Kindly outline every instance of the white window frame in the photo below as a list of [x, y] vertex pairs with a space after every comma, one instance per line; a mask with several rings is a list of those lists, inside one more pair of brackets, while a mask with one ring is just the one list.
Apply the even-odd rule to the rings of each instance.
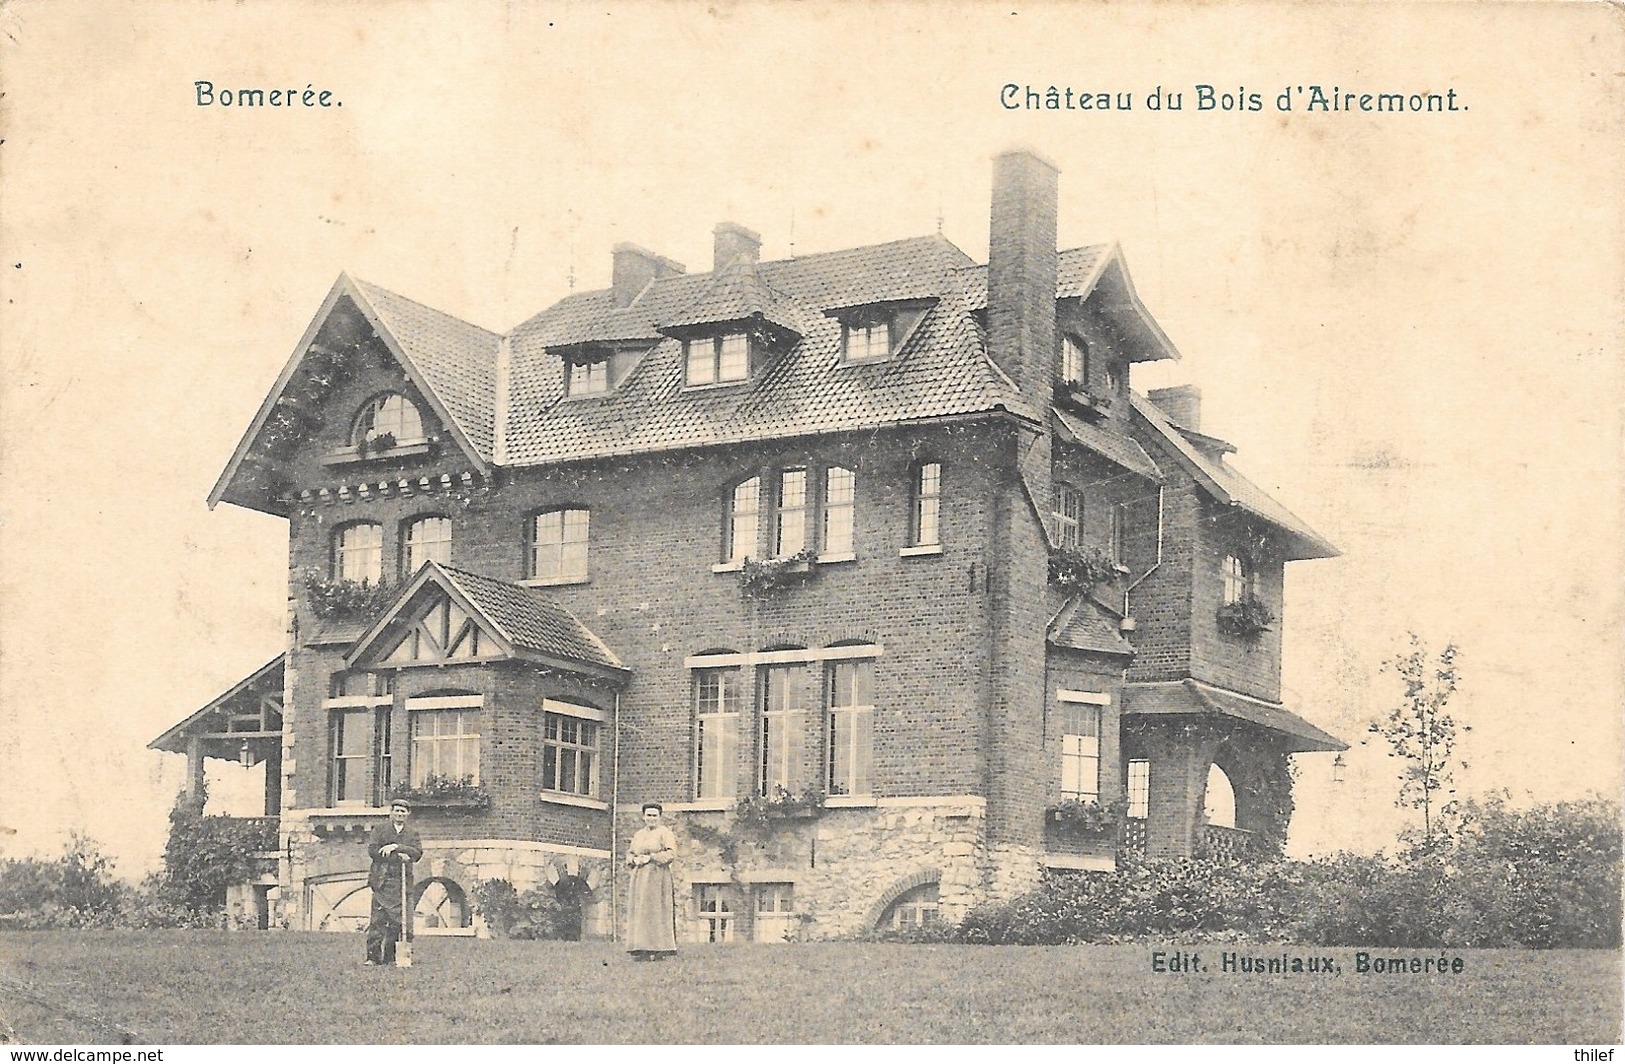
[[[743, 670], [735, 664], [694, 666], [691, 682], [694, 711], [694, 793], [696, 801], [728, 801], [736, 797], [740, 729], [743, 707]], [[702, 702], [702, 683], [713, 675], [718, 681], [716, 703]], [[707, 744], [714, 741], [722, 753], [709, 758]], [[714, 767], [707, 773], [708, 761]]]
[[569, 398], [607, 394], [610, 390], [610, 357], [604, 357], [592, 360], [578, 359], [567, 359], [565, 393]]
[[756, 556], [760, 539], [761, 505], [761, 476], [753, 476], [734, 485], [729, 495], [724, 554], [724, 564], [740, 565], [749, 558]]
[[698, 936], [701, 941], [724, 943], [733, 941], [738, 915], [736, 907], [739, 900], [732, 884], [720, 883], [696, 883], [694, 887], [694, 901]]
[[[606, 716], [596, 708], [545, 698], [542, 703], [542, 790], [547, 793], [592, 799], [598, 799], [602, 756], [602, 726]], [[575, 760], [577, 785], [573, 790], [552, 785], [559, 781], [564, 760], [568, 754]], [[590, 728], [591, 742], [566, 740], [561, 737], [564, 720], [568, 720], [585, 735]], [[560, 738], [549, 737], [548, 730], [550, 721], [560, 721]], [[548, 753], [554, 750], [554, 771], [550, 780], [547, 769]], [[586, 772], [582, 772], [581, 763], [584, 757], [588, 760]]]
[[[406, 699], [406, 709], [411, 745], [409, 779], [413, 787], [421, 787], [429, 775], [438, 775], [455, 781], [471, 775], [474, 785], [479, 785], [482, 737], [480, 730], [485, 699], [480, 695], [453, 695], [449, 696], [421, 696]], [[427, 719], [426, 714], [457, 713], [457, 732], [419, 736], [419, 721]], [[441, 764], [440, 747], [450, 744], [456, 752], [455, 764], [449, 768]], [[433, 751], [429, 758], [434, 762], [432, 771], [424, 763], [422, 751], [426, 748]], [[465, 763], [465, 752], [472, 747], [472, 766]], [[468, 730], [471, 721], [474, 730]]]
[[911, 474], [910, 546], [917, 548], [940, 547], [941, 541], [942, 464], [938, 462], [919, 462], [913, 468]]
[[1127, 809], [1126, 815], [1131, 818], [1144, 819], [1148, 817], [1151, 767], [1150, 759], [1131, 759], [1127, 762], [1126, 781]]
[[854, 471], [840, 466], [827, 467], [824, 476], [821, 560], [835, 560], [854, 557], [855, 545], [856, 476]]
[[[409, 578], [428, 560], [434, 560], [443, 565], [450, 564], [453, 529], [451, 518], [438, 514], [422, 514], [410, 518], [404, 525], [402, 532], [403, 579]], [[439, 522], [444, 534], [435, 538], [424, 538], [423, 532], [432, 522]]]
[[[376, 585], [382, 581], [383, 552], [383, 524], [375, 521], [353, 521], [335, 530], [332, 541], [332, 575], [336, 579]], [[360, 543], [351, 541], [352, 535], [369, 529], [376, 537], [376, 542]]]
[[1052, 513], [1056, 543], [1061, 547], [1075, 549], [1082, 543], [1082, 526], [1085, 509], [1083, 491], [1069, 484], [1059, 482], [1054, 485], [1054, 504]]
[[[874, 794], [873, 747], [874, 703], [838, 702], [844, 693], [840, 689], [841, 671], [847, 668], [867, 668], [869, 672], [869, 690], [872, 699], [876, 679], [873, 657], [860, 657], [826, 663], [824, 677], [826, 728], [825, 778], [826, 794], [832, 797], [866, 797]], [[844, 778], [837, 778], [837, 768], [845, 762]]]
[[748, 334], [739, 332], [687, 340], [684, 349], [684, 386], [692, 388], [739, 383], [749, 379], [751, 346]]
[[1104, 711], [1111, 701], [1109, 693], [1062, 690], [1056, 694], [1060, 709], [1057, 715], [1057, 731], [1061, 741], [1060, 792], [1062, 800], [1100, 801], [1101, 749]]
[[424, 438], [421, 411], [415, 402], [402, 393], [392, 391], [378, 394], [368, 400], [357, 414], [350, 442], [358, 446], [386, 433], [394, 437], [397, 445], [422, 442]]
[[[768, 664], [759, 669], [761, 694], [760, 724], [761, 732], [761, 755], [755, 790], [760, 795], [772, 798], [780, 787], [793, 794], [799, 794], [806, 786], [800, 771], [811, 709], [806, 700], [809, 679], [807, 663]], [[784, 676], [783, 701], [775, 706], [773, 677]]]
[[[535, 513], [530, 521], [528, 555], [529, 580], [547, 584], [582, 583], [590, 577], [590, 510], [583, 507], [560, 507]], [[544, 519], [552, 526], [555, 517], [557, 526], [545, 529], [549, 538], [544, 540]]]
[[1086, 388], [1088, 384], [1089, 354], [1087, 342], [1069, 333], [1062, 333], [1061, 378], [1064, 384], [1075, 387]]
[[807, 547], [808, 516], [810, 499], [810, 483], [809, 470], [804, 467], [782, 469], [777, 478], [774, 517], [774, 558], [786, 558], [799, 553]]
[[890, 315], [879, 315], [851, 321], [843, 326], [843, 350], [845, 361], [852, 363], [864, 363], [884, 361], [893, 353], [892, 322]]

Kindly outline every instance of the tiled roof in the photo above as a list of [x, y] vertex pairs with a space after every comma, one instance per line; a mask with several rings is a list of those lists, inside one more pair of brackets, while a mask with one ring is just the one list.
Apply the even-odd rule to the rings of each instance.
[[487, 462], [493, 454], [496, 366], [500, 336], [364, 281], [356, 280], [355, 285], [423, 376], [465, 436]]
[[[1058, 253], [1057, 272], [1057, 298], [1075, 298], [1087, 295], [1101, 258], [1109, 249], [1109, 245], [1095, 245], [1065, 250]], [[970, 309], [981, 310], [987, 306], [987, 265], [972, 265], [956, 270], [963, 296]]]
[[690, 306], [670, 319], [657, 323], [662, 331], [672, 333], [697, 326], [724, 324], [759, 318], [799, 336], [806, 332], [805, 321], [810, 315], [791, 298], [775, 290], [762, 279], [759, 265], [741, 262], [713, 275], [711, 283]]
[[1056, 409], [1052, 411], [1061, 436], [1092, 451], [1124, 468], [1153, 480], [1161, 480], [1161, 471], [1138, 443], [1129, 437], [1103, 430], [1063, 410]]
[[1290, 749], [1294, 751], [1338, 751], [1348, 749], [1348, 744], [1315, 726], [1279, 704], [1265, 701], [1208, 685], [1192, 679], [1180, 681], [1130, 684], [1124, 690], [1124, 715], [1192, 715], [1217, 714], [1247, 721], [1293, 740]]
[[1136, 653], [1134, 648], [1121, 634], [1118, 620], [1108, 614], [1096, 603], [1082, 595], [1057, 616], [1050, 626], [1048, 641], [1052, 646], [1108, 654], [1131, 656]]
[[466, 595], [469, 600], [516, 648], [530, 650], [553, 657], [619, 670], [625, 667], [596, 634], [566, 609], [545, 599], [537, 589], [447, 566], [438, 567]]
[[[508, 462], [520, 465], [867, 428], [915, 420], [1006, 409], [1037, 423], [1041, 414], [992, 366], [970, 315], [948, 275], [969, 260], [941, 237], [929, 237], [758, 265], [762, 284], [808, 311], [799, 323], [803, 336], [793, 349], [776, 355], [760, 376], [742, 384], [684, 390], [681, 343], [669, 338], [655, 343], [611, 394], [580, 400], [563, 400], [562, 361], [547, 348], [607, 337], [593, 334], [600, 327], [631, 337], [656, 338], [655, 326], [681, 320], [714, 284], [712, 275], [682, 275], [654, 280], [627, 309], [611, 310], [608, 291], [569, 297], [517, 328], [512, 335]], [[822, 313], [833, 308], [928, 297], [935, 300], [906, 345], [887, 362], [843, 366], [840, 357], [840, 325]]]
[[1222, 455], [1209, 456], [1189, 440], [1151, 401], [1136, 394], [1132, 396], [1133, 409], [1180, 457], [1204, 488], [1221, 503], [1236, 505], [1288, 534], [1288, 560], [1336, 557], [1340, 553], [1335, 547], [1224, 460]]

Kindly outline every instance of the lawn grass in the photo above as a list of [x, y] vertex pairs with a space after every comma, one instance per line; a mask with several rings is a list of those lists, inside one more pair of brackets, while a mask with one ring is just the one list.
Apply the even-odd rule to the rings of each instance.
[[363, 969], [359, 935], [188, 931], [0, 933], [0, 1013], [27, 1042], [107, 1042], [123, 1027], [138, 1041], [160, 1043], [1214, 1043], [1409, 1043], [1613, 1044], [1621, 1039], [1621, 955], [1604, 951], [1467, 950], [1462, 975], [1355, 975], [1353, 949], [1291, 951], [1336, 958], [1341, 976], [1222, 974], [1218, 957], [1225, 948], [1269, 956], [1270, 947], [1183, 946], [1200, 951], [1207, 973], [1153, 973], [1152, 946], [992, 947], [841, 943], [687, 948], [672, 962], [635, 965], [612, 944], [419, 939], [412, 969]]

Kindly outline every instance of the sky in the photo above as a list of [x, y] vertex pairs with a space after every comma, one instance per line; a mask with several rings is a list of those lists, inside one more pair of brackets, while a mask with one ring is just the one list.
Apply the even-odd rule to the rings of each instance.
[[[1060, 245], [1119, 242], [1140, 295], [1184, 358], [1133, 370], [1137, 390], [1189, 382], [1203, 390], [1203, 429], [1237, 444], [1235, 464], [1343, 550], [1341, 558], [1290, 565], [1284, 623], [1286, 703], [1351, 743], [1344, 780], [1333, 784], [1329, 754], [1301, 757], [1292, 853], [1392, 846], [1397, 766], [1364, 731], [1400, 691], [1380, 664], [1405, 648], [1406, 632], [1461, 647], [1462, 795], [1506, 789], [1520, 802], [1619, 793], [1621, 781], [1621, 369], [1625, 234], [1616, 181], [1625, 144], [1625, 30], [1604, 4], [916, 4], [201, 4], [13, 0], [0, 10], [0, 713], [0, 856], [54, 852], [72, 829], [90, 835], [131, 877], [156, 867], [185, 759], [145, 745], [282, 649], [286, 523], [205, 499], [266, 392], [341, 270], [500, 332], [571, 291], [607, 285], [612, 245], [629, 240], [685, 263], [709, 263], [712, 226], [726, 219], [760, 231], [767, 259], [936, 232], [985, 261], [992, 156], [1012, 146], [1033, 148], [1060, 167]], [[1299, 86], [1342, 92], [1456, 93], [1448, 113], [1308, 111]], [[332, 92], [328, 108], [198, 106], [197, 83]], [[1006, 109], [1004, 86], [1108, 94], [1130, 110]], [[258, 773], [215, 764], [213, 792], [222, 809], [257, 813]], [[1199, 85], [1251, 100], [1258, 109], [1199, 109]], [[1145, 107], [1157, 89], [1182, 94], [1180, 111]]]

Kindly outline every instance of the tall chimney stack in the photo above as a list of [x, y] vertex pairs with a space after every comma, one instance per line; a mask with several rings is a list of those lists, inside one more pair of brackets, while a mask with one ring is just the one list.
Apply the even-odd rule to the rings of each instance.
[[1041, 403], [1048, 403], [1056, 374], [1056, 311], [1058, 208], [1058, 168], [1030, 151], [1008, 151], [995, 158], [991, 203], [987, 310], [992, 357], [1028, 397]]
[[652, 280], [682, 273], [682, 267], [675, 262], [646, 249], [630, 243], [619, 243], [614, 246], [612, 253], [612, 296], [615, 307], [627, 307]]
[[714, 228], [714, 270], [719, 272], [738, 262], [754, 264], [759, 261], [761, 242], [760, 234], [733, 222], [721, 222]]
[[1181, 385], [1152, 390], [1147, 393], [1147, 397], [1171, 421], [1176, 425], [1195, 432], [1201, 432], [1201, 390], [1193, 385]]

